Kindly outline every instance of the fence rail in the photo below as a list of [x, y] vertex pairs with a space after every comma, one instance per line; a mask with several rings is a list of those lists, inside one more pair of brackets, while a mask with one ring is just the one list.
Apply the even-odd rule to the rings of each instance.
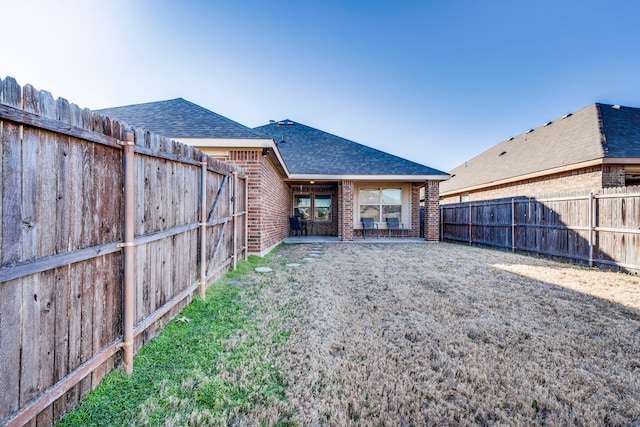
[[567, 194], [541, 198], [528, 198], [524, 197], [441, 205], [441, 240], [475, 244], [566, 259], [572, 262], [593, 266], [598, 265], [636, 272], [640, 269], [640, 187], [604, 189], [601, 194]]
[[239, 257], [246, 256], [246, 179], [242, 170], [203, 155], [199, 150], [112, 120], [27, 85], [21, 88], [13, 78], [0, 79], [0, 172], [2, 193], [0, 235], [0, 425], [52, 424], [80, 401], [111, 370], [123, 362], [129, 372], [134, 352], [156, 335], [173, 316], [188, 303], [196, 290], [203, 296], [206, 285], [226, 268], [234, 267]]

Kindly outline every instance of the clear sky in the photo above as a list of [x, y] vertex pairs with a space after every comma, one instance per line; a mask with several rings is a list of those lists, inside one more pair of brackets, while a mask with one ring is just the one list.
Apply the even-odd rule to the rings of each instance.
[[503, 140], [595, 102], [640, 107], [640, 0], [463, 0], [384, 1], [190, 0], [4, 0], [0, 6], [0, 79], [8, 75], [84, 107], [94, 109], [182, 97], [252, 128], [271, 120], [291, 119], [444, 171], [449, 170]]

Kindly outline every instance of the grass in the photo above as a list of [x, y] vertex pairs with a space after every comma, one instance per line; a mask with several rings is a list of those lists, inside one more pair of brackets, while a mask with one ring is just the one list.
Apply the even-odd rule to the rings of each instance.
[[[495, 425], [640, 425], [640, 277], [589, 269], [516, 254], [450, 244], [390, 243], [324, 245], [318, 258], [291, 269], [284, 266], [287, 261], [298, 262], [311, 251], [312, 245], [285, 245], [268, 258], [254, 258], [211, 288], [206, 301], [197, 301], [181, 314], [192, 322], [174, 322], [137, 355], [133, 377], [115, 372], [66, 420], [64, 425], [296, 425], [300, 426]], [[274, 268], [272, 273], [259, 274], [252, 270], [260, 264]]]
[[127, 375], [120, 369], [111, 373], [101, 383], [76, 409], [65, 416], [59, 426], [100, 425], [226, 425], [230, 422], [252, 421], [243, 414], [251, 413], [256, 407], [284, 400], [284, 375], [274, 362], [270, 352], [285, 344], [291, 332], [281, 329], [281, 312], [276, 314], [268, 325], [259, 325], [252, 313], [262, 309], [258, 306], [249, 307], [244, 301], [247, 295], [257, 297], [267, 282], [238, 287], [235, 280], [270, 260], [253, 256], [238, 265], [238, 270], [230, 273], [209, 288], [206, 300], [196, 299], [168, 324], [165, 330], [137, 353], [134, 360], [134, 374]]
[[599, 271], [509, 253], [449, 244], [402, 244], [394, 245], [336, 245], [322, 257], [322, 263], [294, 285], [304, 290], [304, 314], [290, 326], [292, 335], [279, 364], [288, 370], [292, 385], [286, 394], [302, 425], [628, 425], [640, 422], [640, 303], [640, 277]]

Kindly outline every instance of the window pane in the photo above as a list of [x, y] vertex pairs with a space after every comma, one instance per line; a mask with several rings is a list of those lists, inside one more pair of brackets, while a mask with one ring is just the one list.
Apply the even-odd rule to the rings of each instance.
[[380, 191], [377, 189], [361, 189], [360, 192], [360, 201], [359, 201], [361, 205], [368, 204], [380, 204]]
[[310, 219], [310, 214], [311, 208], [307, 207], [302, 207], [300, 208], [295, 208], [294, 211], [294, 216], [296, 216], [300, 218], [309, 219]]
[[379, 206], [377, 205], [361, 205], [360, 208], [360, 218], [366, 217], [370, 217], [374, 218], [374, 221], [379, 222], [380, 222], [380, 215]]
[[319, 221], [331, 221], [331, 195], [314, 195], [314, 220]]
[[390, 218], [398, 218], [401, 222], [401, 206], [399, 205], [397, 206], [383, 206], [383, 219]]
[[294, 198], [294, 207], [310, 207], [311, 205], [311, 200], [310, 195], [295, 195]]
[[319, 207], [315, 207], [315, 218], [313, 218], [317, 221], [330, 221], [330, 208]]
[[391, 205], [401, 205], [402, 201], [402, 193], [401, 189], [382, 189], [382, 204]]
[[310, 219], [311, 211], [311, 200], [310, 195], [294, 195], [294, 215], [301, 218]]
[[315, 198], [315, 206], [316, 208], [320, 207], [324, 207], [326, 208], [331, 207], [331, 196], [329, 195], [316, 195]]

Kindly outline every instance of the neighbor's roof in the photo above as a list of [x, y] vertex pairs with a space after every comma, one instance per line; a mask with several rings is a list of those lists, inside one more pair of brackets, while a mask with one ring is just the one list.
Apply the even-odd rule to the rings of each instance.
[[181, 98], [176, 99], [117, 107], [97, 110], [99, 113], [124, 122], [130, 125], [143, 128], [167, 137], [182, 138], [265, 138], [251, 129], [227, 118]]
[[629, 158], [640, 157], [640, 109], [595, 103], [498, 144], [450, 171], [452, 178], [440, 185], [440, 194], [459, 191], [478, 186], [483, 186], [518, 177], [605, 158]]
[[291, 175], [364, 175], [368, 176], [399, 175], [442, 175], [442, 179], [449, 178], [446, 173], [384, 152], [290, 120], [284, 120], [255, 128], [255, 130], [274, 138]]

